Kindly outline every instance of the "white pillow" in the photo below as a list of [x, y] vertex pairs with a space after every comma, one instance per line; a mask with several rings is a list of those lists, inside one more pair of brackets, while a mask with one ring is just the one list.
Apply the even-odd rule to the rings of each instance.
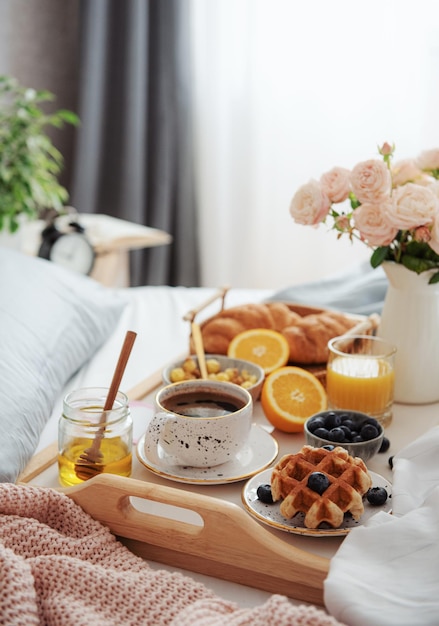
[[15, 482], [34, 452], [44, 425], [51, 415], [54, 404], [65, 384], [109, 337], [116, 325], [126, 303], [119, 293], [105, 287], [88, 277], [77, 274], [45, 260], [28, 256], [13, 250], [0, 247], [0, 482]]

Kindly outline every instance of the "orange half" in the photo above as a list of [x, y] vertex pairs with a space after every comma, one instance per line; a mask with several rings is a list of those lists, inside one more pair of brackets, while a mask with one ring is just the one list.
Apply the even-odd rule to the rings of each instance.
[[234, 358], [244, 359], [260, 366], [264, 371], [266, 375], [283, 366], [288, 362], [289, 356], [289, 345], [285, 337], [280, 333], [270, 329], [258, 328], [244, 331], [235, 336], [231, 341], [228, 348], [228, 356]]
[[325, 389], [317, 377], [305, 369], [294, 366], [286, 366], [278, 369], [266, 377], [261, 393], [261, 405], [268, 421], [278, 429], [284, 432], [301, 432], [305, 421], [313, 415], [327, 408], [327, 398]]

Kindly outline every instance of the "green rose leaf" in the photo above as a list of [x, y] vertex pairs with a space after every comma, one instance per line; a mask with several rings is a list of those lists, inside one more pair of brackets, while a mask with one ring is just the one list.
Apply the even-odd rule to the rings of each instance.
[[374, 269], [381, 265], [383, 261], [390, 258], [390, 246], [381, 246], [374, 250], [374, 252], [372, 253], [370, 261], [371, 265]]
[[402, 263], [406, 268], [419, 274], [426, 271], [430, 270], [436, 267], [436, 264], [432, 261], [423, 258], [415, 257], [405, 254], [402, 258]]

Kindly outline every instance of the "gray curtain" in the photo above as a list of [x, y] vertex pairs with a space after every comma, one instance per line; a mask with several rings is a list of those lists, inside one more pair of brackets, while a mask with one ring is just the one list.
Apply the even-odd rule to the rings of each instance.
[[131, 286], [160, 284], [199, 286], [196, 210], [194, 197], [191, 143], [189, 82], [190, 78], [188, 0], [82, 0], [79, 5], [79, 94], [78, 113], [81, 119], [72, 164], [71, 203], [81, 212], [106, 214], [167, 231], [174, 237], [172, 245], [131, 252]]
[[[78, 61], [79, 5], [80, 0], [31, 0], [0, 0], [0, 73], [13, 76], [25, 86], [52, 91], [55, 96], [55, 101], [47, 106], [47, 110], [62, 108], [77, 111], [79, 65]], [[71, 186], [71, 167], [76, 137], [76, 128], [67, 125], [63, 129], [47, 128], [47, 132], [64, 157], [64, 168], [60, 176], [60, 181], [70, 192]]]

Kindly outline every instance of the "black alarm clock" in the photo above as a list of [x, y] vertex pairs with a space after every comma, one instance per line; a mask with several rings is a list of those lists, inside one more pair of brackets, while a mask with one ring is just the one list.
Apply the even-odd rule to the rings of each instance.
[[68, 224], [69, 230], [65, 232], [58, 230], [54, 223], [49, 224], [42, 232], [42, 242], [38, 252], [38, 256], [63, 266], [69, 269], [86, 275], [90, 273], [93, 268], [95, 260], [95, 253], [92, 245], [86, 236], [84, 228], [78, 222], [72, 222]]

